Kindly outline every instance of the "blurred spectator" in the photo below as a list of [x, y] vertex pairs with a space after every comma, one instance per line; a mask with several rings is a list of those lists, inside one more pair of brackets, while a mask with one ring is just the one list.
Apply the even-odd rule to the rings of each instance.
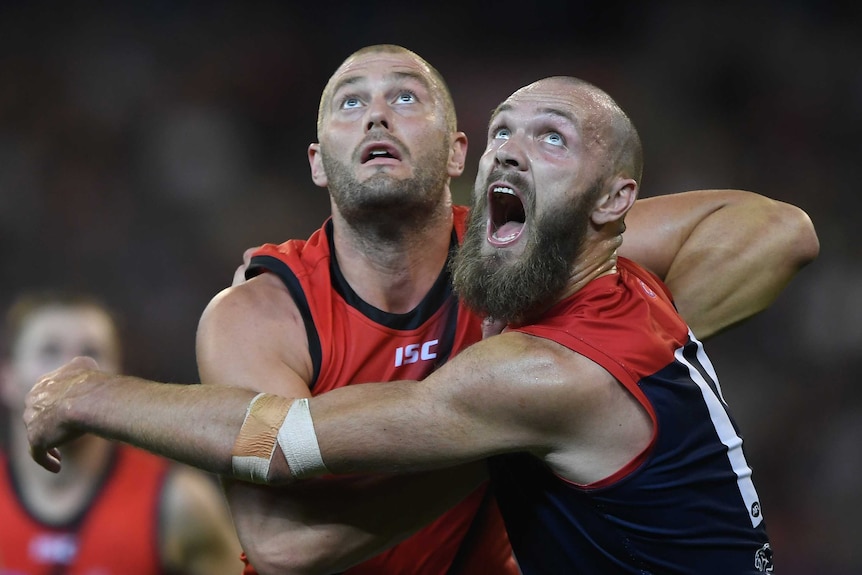
[[64, 467], [57, 475], [47, 472], [30, 459], [26, 431], [20, 418], [26, 394], [41, 375], [78, 356], [91, 356], [110, 372], [119, 371], [121, 351], [117, 328], [106, 308], [91, 298], [62, 294], [27, 294], [13, 304], [7, 318], [8, 349], [0, 374], [0, 399], [8, 411], [7, 432], [0, 459], [0, 573], [27, 573], [33, 575], [68, 572], [141, 574], [180, 573], [191, 575], [235, 575], [241, 571], [240, 550], [225, 501], [213, 479], [206, 475], [153, 455], [86, 434], [62, 449]]

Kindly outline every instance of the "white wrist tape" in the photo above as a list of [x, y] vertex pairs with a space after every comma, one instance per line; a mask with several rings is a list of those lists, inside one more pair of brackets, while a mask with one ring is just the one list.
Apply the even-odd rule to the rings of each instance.
[[330, 473], [323, 461], [309, 407], [308, 398], [294, 400], [277, 434], [277, 439], [293, 476], [296, 479]]

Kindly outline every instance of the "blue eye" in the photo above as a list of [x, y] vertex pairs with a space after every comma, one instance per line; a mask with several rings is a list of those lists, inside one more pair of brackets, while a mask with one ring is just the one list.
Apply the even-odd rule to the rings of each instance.
[[552, 131], [551, 133], [547, 134], [543, 139], [548, 143], [555, 146], [564, 146], [565, 142], [561, 135]]
[[509, 139], [511, 134], [509, 129], [505, 128], [499, 128], [493, 131], [493, 137], [496, 139]]
[[416, 97], [414, 93], [407, 91], [399, 93], [396, 99], [397, 103], [412, 103], [416, 101]]
[[361, 102], [359, 98], [353, 97], [348, 97], [343, 100], [342, 105], [342, 109], [353, 109], [357, 108], [361, 106]]

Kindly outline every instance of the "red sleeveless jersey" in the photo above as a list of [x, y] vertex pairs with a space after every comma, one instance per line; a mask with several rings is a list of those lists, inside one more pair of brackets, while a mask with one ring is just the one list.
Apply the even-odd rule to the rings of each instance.
[[[459, 303], [453, 292], [447, 266], [422, 302], [413, 311], [403, 314], [386, 313], [362, 301], [342, 277], [332, 247], [332, 227], [330, 219], [306, 241], [291, 240], [279, 245], [265, 244], [254, 254], [248, 272], [249, 277], [265, 271], [277, 274], [291, 293], [304, 318], [314, 370], [311, 392], [316, 395], [342, 386], [369, 382], [423, 379], [454, 354], [481, 338], [481, 319]], [[457, 506], [416, 534], [384, 553], [346, 572], [351, 575], [440, 575], [459, 573], [501, 575], [518, 573], [496, 505], [482, 486]], [[454, 206], [454, 224], [450, 257], [464, 233], [468, 211], [466, 207]]]
[[162, 573], [158, 539], [160, 497], [169, 462], [127, 446], [118, 446], [113, 453], [112, 461], [94, 495], [83, 511], [66, 523], [58, 525], [47, 524], [34, 517], [22, 504], [17, 486], [5, 454], [0, 454], [0, 563], [0, 575], [156, 575]]

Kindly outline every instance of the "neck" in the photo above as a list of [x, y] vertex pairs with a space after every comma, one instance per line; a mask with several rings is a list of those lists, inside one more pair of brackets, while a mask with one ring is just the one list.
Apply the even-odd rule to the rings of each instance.
[[406, 230], [399, 222], [393, 223], [384, 221], [358, 224], [348, 222], [333, 208], [334, 245], [340, 269], [346, 281], [363, 300], [379, 309], [391, 313], [407, 313], [420, 303], [438, 277], [446, 263], [450, 245], [453, 222], [451, 204], [445, 203], [428, 215], [421, 225], [415, 225]]

